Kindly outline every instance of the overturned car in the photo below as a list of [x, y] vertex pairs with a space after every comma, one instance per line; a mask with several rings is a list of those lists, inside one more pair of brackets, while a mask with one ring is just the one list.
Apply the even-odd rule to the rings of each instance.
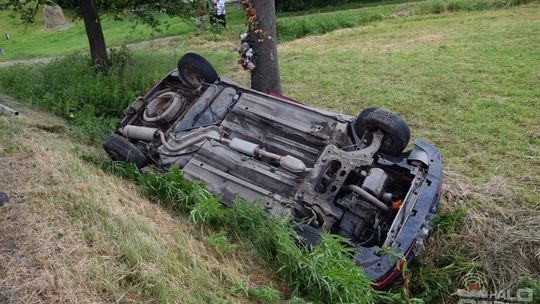
[[374, 282], [374, 288], [383, 288], [399, 275], [402, 261], [382, 252], [381, 247], [390, 248], [393, 252], [410, 259], [421, 250], [430, 229], [430, 223], [437, 210], [441, 185], [441, 158], [438, 149], [421, 140], [416, 140], [411, 150], [404, 151], [410, 139], [409, 128], [403, 119], [391, 112], [377, 108], [367, 108], [355, 117], [312, 108], [276, 94], [264, 94], [219, 77], [213, 67], [202, 56], [189, 52], [179, 60], [177, 69], [173, 70], [143, 96], [134, 101], [126, 110], [117, 130], [104, 142], [104, 148], [114, 160], [133, 162], [139, 169], [151, 165], [164, 172], [176, 165], [181, 167], [185, 178], [204, 182], [210, 191], [220, 196], [226, 206], [237, 196], [256, 203], [272, 214], [289, 216], [292, 221], [302, 223], [298, 232], [308, 243], [317, 241], [318, 233], [323, 229], [345, 237], [347, 245], [355, 248], [355, 261]]

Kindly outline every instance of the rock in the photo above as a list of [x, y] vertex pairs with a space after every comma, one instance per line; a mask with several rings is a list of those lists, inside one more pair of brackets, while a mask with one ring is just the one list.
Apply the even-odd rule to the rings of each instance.
[[45, 30], [52, 30], [67, 27], [68, 24], [66, 20], [61, 7], [57, 5], [45, 5], [43, 10], [44, 16]]
[[9, 202], [9, 196], [4, 192], [0, 192], [0, 207]]

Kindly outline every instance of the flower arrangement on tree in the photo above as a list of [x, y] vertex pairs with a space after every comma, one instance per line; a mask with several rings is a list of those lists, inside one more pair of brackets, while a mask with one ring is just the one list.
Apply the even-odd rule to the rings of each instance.
[[245, 20], [247, 28], [246, 32], [240, 35], [241, 40], [239, 52], [240, 58], [238, 62], [245, 70], [253, 71], [256, 67], [255, 63], [256, 61], [256, 51], [257, 43], [264, 43], [265, 40], [272, 40], [273, 37], [265, 34], [264, 30], [259, 26], [257, 12], [253, 4], [253, 0], [242, 0], [241, 5], [245, 12]]

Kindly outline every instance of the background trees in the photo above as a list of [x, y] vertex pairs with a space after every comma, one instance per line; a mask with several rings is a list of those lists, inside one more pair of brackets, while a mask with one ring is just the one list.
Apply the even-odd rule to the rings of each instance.
[[[107, 70], [110, 64], [107, 49], [107, 45], [100, 21], [100, 12], [105, 12], [117, 19], [129, 18], [157, 29], [161, 26], [163, 18], [159, 18], [160, 14], [192, 21], [198, 8], [203, 5], [205, 0], [188, 1], [168, 0], [113, 0], [109, 1], [97, 0], [6, 0], [0, 3], [0, 10], [12, 10], [19, 13], [24, 23], [28, 24], [34, 22], [35, 17], [43, 5], [59, 4], [64, 7], [73, 9], [84, 22], [92, 63], [100, 70]], [[256, 42], [257, 62], [257, 67], [251, 75], [251, 87], [262, 92], [272, 92], [281, 93], [281, 88], [278, 61], [276, 34], [276, 22], [274, 1], [251, 0], [253, 8], [257, 11], [258, 27], [264, 34], [264, 41]], [[253, 37], [261, 35], [252, 32]], [[250, 27], [251, 32], [255, 29]]]

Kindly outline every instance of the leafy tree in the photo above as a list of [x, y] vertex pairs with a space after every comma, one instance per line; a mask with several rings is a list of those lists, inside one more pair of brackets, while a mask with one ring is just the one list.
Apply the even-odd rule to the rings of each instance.
[[[91, 57], [94, 64], [100, 69], [105, 70], [109, 67], [109, 62], [107, 54], [105, 40], [101, 26], [98, 9], [102, 9], [113, 15], [117, 19], [131, 18], [136, 21], [150, 26], [158, 30], [162, 23], [157, 17], [160, 14], [166, 14], [171, 17], [179, 17], [185, 20], [191, 19], [194, 16], [195, 8], [199, 6], [201, 0], [192, 1], [172, 0], [58, 0], [59, 4], [74, 8], [78, 14], [77, 16], [83, 19], [89, 43]], [[22, 21], [27, 25], [35, 21], [35, 17], [42, 5], [54, 5], [57, 1], [49, 0], [0, 0], [0, 10], [11, 10], [19, 13]]]

